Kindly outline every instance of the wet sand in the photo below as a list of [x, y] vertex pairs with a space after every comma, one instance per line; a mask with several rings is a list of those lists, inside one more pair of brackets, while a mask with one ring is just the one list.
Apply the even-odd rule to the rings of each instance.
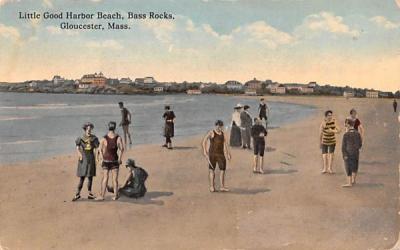
[[[309, 97], [267, 97], [268, 101], [278, 101], [312, 105], [318, 108], [317, 114], [304, 120], [269, 131], [265, 164], [267, 173], [254, 175], [251, 168], [252, 150], [232, 149], [233, 160], [228, 165], [226, 184], [232, 191], [228, 193], [212, 193], [208, 191], [207, 164], [201, 153], [201, 136], [176, 141], [174, 150], [169, 151], [157, 145], [146, 145], [135, 147], [128, 151], [125, 157], [132, 157], [150, 173], [147, 183], [148, 192], [144, 198], [136, 200], [123, 197], [118, 201], [112, 201], [109, 193], [104, 202], [87, 201], [86, 182], [82, 194], [83, 199], [71, 203], [78, 180], [76, 176], [76, 155], [59, 156], [34, 162], [0, 166], [0, 249], [93, 249], [388, 249], [396, 243], [399, 230], [398, 210], [399, 160], [398, 142], [399, 124], [391, 108], [391, 100], [356, 99]], [[360, 171], [357, 185], [348, 189], [340, 187], [346, 181], [340, 149], [343, 132], [339, 135], [334, 164], [335, 175], [320, 175], [322, 162], [318, 141], [318, 130], [325, 109], [332, 109], [341, 127], [349, 111], [353, 107], [357, 109], [361, 120], [366, 130], [365, 142], [360, 157]], [[94, 191], [98, 192], [100, 185], [100, 167], [94, 181]], [[127, 171], [123, 166], [120, 179], [122, 181]]]

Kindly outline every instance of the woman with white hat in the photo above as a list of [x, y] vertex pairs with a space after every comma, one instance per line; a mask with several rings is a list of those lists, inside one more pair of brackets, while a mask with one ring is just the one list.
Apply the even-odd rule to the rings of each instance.
[[230, 138], [230, 146], [233, 147], [241, 147], [242, 144], [241, 139], [241, 131], [240, 127], [241, 123], [240, 115], [242, 107], [242, 105], [241, 104], [237, 104], [234, 108], [234, 111], [232, 115], [231, 131]]

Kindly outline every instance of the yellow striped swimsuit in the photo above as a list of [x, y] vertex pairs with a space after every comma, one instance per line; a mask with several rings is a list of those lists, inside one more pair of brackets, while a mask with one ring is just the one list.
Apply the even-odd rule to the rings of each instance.
[[333, 120], [329, 122], [326, 122], [324, 127], [323, 128], [323, 135], [322, 137], [323, 145], [334, 145], [336, 144], [336, 140], [335, 133], [333, 132], [327, 132], [331, 129], [336, 129], [336, 124], [335, 120]]

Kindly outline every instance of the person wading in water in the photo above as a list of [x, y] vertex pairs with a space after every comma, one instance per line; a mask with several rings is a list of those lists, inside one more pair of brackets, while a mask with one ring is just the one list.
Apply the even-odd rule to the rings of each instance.
[[123, 131], [124, 135], [124, 142], [126, 146], [127, 144], [127, 137], [129, 138], [129, 142], [130, 146], [132, 144], [131, 135], [129, 131], [129, 126], [131, 123], [131, 114], [124, 106], [123, 102], [119, 102], [119, 106], [121, 110], [121, 114], [122, 118], [120, 123], [119, 126], [122, 126]]

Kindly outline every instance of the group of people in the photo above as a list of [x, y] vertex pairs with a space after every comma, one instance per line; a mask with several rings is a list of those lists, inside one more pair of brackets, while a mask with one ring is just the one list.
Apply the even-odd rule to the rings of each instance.
[[[251, 144], [251, 138], [253, 138], [254, 159], [253, 164], [253, 173], [264, 173], [263, 166], [264, 160], [263, 160], [265, 148], [265, 138], [267, 135], [267, 109], [269, 112], [269, 109], [263, 97], [260, 101], [259, 110], [259, 117], [254, 118], [254, 125], [249, 110], [250, 106], [238, 104], [234, 107], [234, 112], [232, 115], [231, 132], [229, 140], [229, 145], [232, 147], [240, 147], [244, 149], [252, 149]], [[215, 172], [217, 165], [220, 171], [220, 187], [219, 191], [223, 192], [230, 191], [225, 185], [225, 175], [227, 160], [231, 159], [230, 147], [228, 145], [228, 141], [224, 132], [224, 122], [218, 119], [215, 123], [215, 128], [207, 132], [202, 141], [202, 146], [203, 154], [207, 160], [209, 171], [209, 188], [210, 192], [215, 192]]]
[[[342, 185], [344, 187], [351, 187], [355, 184], [358, 171], [359, 159], [359, 153], [363, 143], [364, 137], [364, 128], [357, 116], [357, 111], [354, 109], [350, 109], [350, 116], [346, 118], [344, 126], [345, 126], [345, 132], [343, 136], [342, 145], [341, 149], [345, 167], [346, 174], [348, 180], [346, 184]], [[336, 144], [336, 134], [340, 134], [341, 130], [336, 120], [333, 116], [333, 112], [330, 110], [325, 111], [325, 116], [320, 126], [320, 147], [322, 151], [322, 157], [323, 163], [322, 174], [334, 174], [333, 167], [333, 161]]]

